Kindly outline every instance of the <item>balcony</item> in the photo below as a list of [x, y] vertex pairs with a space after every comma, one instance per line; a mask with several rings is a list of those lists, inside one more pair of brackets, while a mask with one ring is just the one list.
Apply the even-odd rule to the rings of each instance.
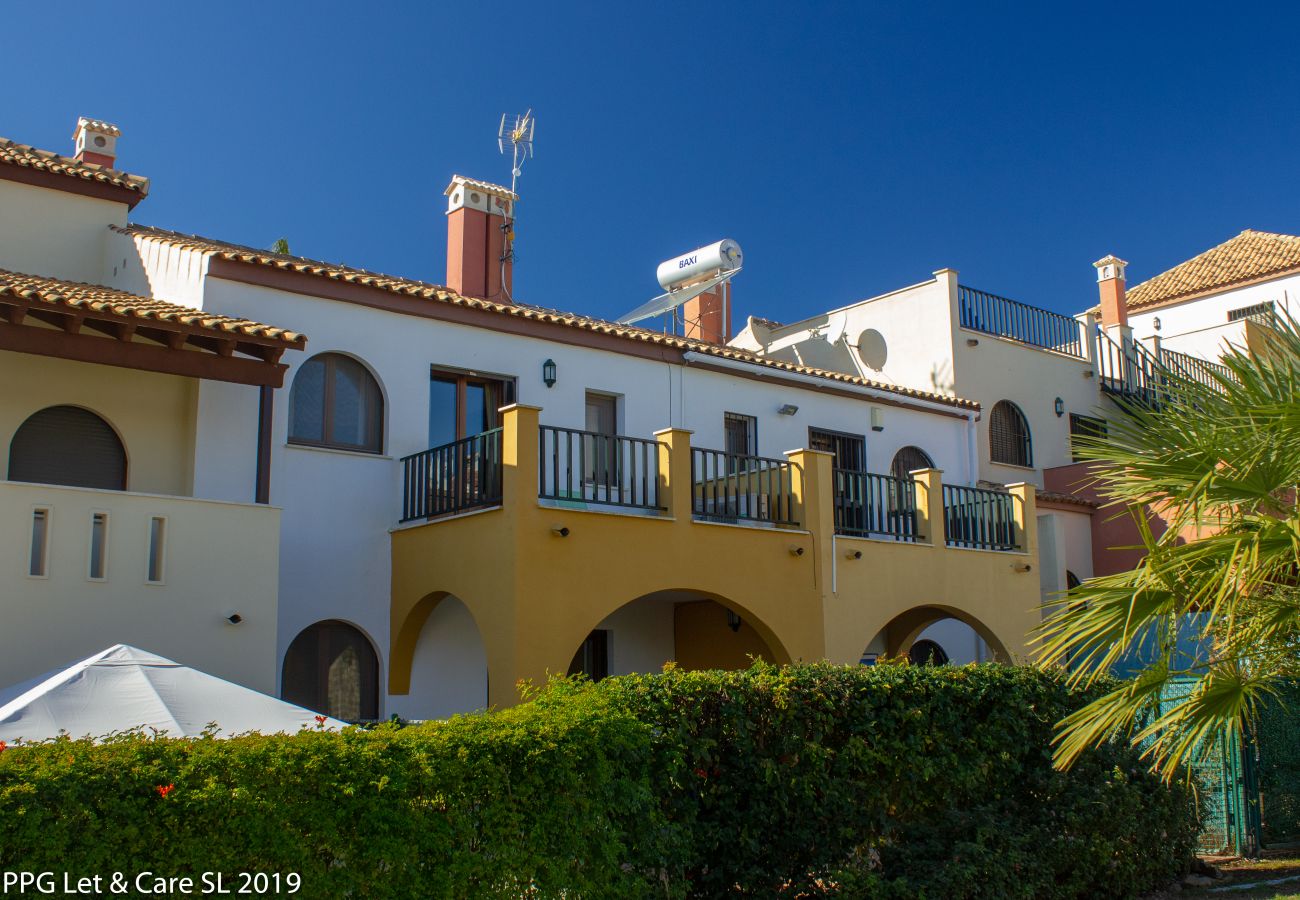
[[961, 327], [1082, 359], [1087, 359], [1082, 338], [1082, 325], [1074, 318], [969, 287], [958, 285], [959, 322]]
[[[0, 576], [0, 593], [5, 597], [5, 651], [0, 660], [0, 686], [22, 682], [120, 641], [133, 644], [255, 689], [274, 692], [276, 680], [276, 639], [279, 568], [280, 509], [263, 505], [211, 501], [175, 496], [6, 481], [0, 483], [0, 540], [11, 552]], [[237, 612], [242, 620], [234, 626], [226, 618]]]
[[[855, 663], [874, 639], [896, 653], [932, 621], [952, 615], [970, 623], [1003, 659], [1025, 656], [1026, 633], [1038, 617], [1034, 488], [1017, 484], [1004, 493], [944, 484], [939, 470], [919, 470], [906, 479], [834, 468], [831, 454], [803, 448], [772, 459], [692, 446], [691, 432], [666, 428], [648, 439], [540, 425], [538, 408], [516, 405], [503, 409], [503, 428], [405, 459], [402, 522], [392, 532], [390, 693], [410, 691], [412, 658], [433, 608], [449, 596], [465, 604], [477, 626], [487, 659], [490, 703], [514, 703], [516, 681], [564, 671], [587, 636], [636, 604], [676, 603], [666, 638], [680, 664], [722, 665], [719, 648], [746, 635], [755, 651], [776, 662], [821, 659]], [[708, 619], [720, 629], [703, 636], [685, 633], [689, 623]]]

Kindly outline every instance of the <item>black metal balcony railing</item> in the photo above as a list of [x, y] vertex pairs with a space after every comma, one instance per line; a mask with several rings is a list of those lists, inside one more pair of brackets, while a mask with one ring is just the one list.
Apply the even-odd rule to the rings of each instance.
[[1096, 344], [1096, 359], [1101, 387], [1109, 393], [1137, 400], [1141, 402], [1154, 405], [1160, 403], [1166, 394], [1168, 380], [1166, 368], [1138, 342], [1130, 338], [1118, 343], [1098, 328], [1094, 333]]
[[798, 525], [793, 486], [793, 465], [788, 461], [693, 447], [691, 451], [692, 511], [694, 517], [715, 521], [741, 520], [783, 525]]
[[1015, 549], [1014, 497], [1006, 492], [955, 485], [943, 484], [942, 489], [944, 511], [946, 544], [954, 547], [1007, 551]]
[[551, 426], [540, 426], [540, 445], [539, 498], [557, 501], [567, 501], [652, 510], [662, 509], [658, 494], [661, 444], [657, 440], [637, 438]]
[[891, 538], [897, 541], [915, 542], [917, 538], [916, 482], [887, 475], [848, 470], [833, 469], [835, 530], [837, 534], [857, 537], [878, 538]]
[[401, 461], [403, 469], [403, 507], [402, 522], [432, 518], [500, 504], [502, 495], [501, 429], [497, 428], [405, 457]]
[[1080, 324], [1072, 317], [964, 286], [958, 286], [959, 320], [963, 327], [1080, 358], [1085, 358]]
[[1159, 356], [1159, 361], [1177, 375], [1189, 381], [1198, 383], [1217, 391], [1223, 391], [1222, 379], [1232, 380], [1233, 376], [1231, 370], [1226, 366], [1162, 347]]

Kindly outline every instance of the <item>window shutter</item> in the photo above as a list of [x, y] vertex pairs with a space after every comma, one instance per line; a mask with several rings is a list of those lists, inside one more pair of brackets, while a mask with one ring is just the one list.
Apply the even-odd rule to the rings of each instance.
[[55, 406], [36, 412], [21, 425], [11, 442], [8, 480], [104, 489], [125, 490], [127, 464], [125, 451], [116, 433], [102, 418], [87, 410], [71, 406]]

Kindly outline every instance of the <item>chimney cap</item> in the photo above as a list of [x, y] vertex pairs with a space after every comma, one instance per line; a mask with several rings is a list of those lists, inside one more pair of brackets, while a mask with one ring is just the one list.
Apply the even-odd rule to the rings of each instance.
[[118, 126], [101, 120], [97, 120], [86, 117], [79, 117], [76, 128], [72, 136], [74, 140], [84, 131], [94, 132], [113, 137], [120, 137], [122, 132]]
[[487, 194], [515, 202], [519, 199], [517, 194], [506, 187], [499, 185], [469, 178], [455, 173], [444, 192], [444, 196], [450, 196], [457, 188], [462, 186], [481, 191]]
[[1108, 255], [1092, 264], [1097, 270], [1097, 278], [1099, 282], [1114, 279], [1124, 279], [1127, 262], [1113, 255]]

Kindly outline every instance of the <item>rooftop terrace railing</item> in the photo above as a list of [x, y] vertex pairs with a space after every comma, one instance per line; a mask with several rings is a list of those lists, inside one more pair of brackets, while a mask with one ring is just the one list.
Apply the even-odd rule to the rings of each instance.
[[847, 536], [915, 542], [918, 536], [915, 481], [887, 475], [834, 468], [833, 475], [835, 533]]
[[661, 444], [656, 440], [542, 425], [540, 429], [539, 462], [539, 498], [548, 500], [649, 510], [662, 509], [658, 491]]
[[958, 548], [1010, 551], [1016, 549], [1016, 532], [1013, 495], [1005, 492], [980, 488], [943, 484], [942, 491], [946, 544]]
[[1167, 392], [1167, 369], [1137, 341], [1130, 338], [1117, 342], [1097, 327], [1093, 332], [1096, 345], [1096, 360], [1101, 387], [1109, 393], [1153, 405], [1162, 402]]
[[402, 522], [433, 518], [500, 504], [502, 496], [501, 429], [497, 428], [402, 458], [403, 478], [403, 503]]
[[793, 488], [794, 465], [788, 461], [691, 447], [692, 513], [695, 518], [720, 522], [740, 521], [790, 526], [799, 524]]
[[1228, 367], [1193, 356], [1161, 347], [1158, 360], [1176, 374], [1190, 381], [1198, 383], [1218, 391], [1223, 387], [1221, 379], [1233, 380], [1232, 372]]
[[1080, 323], [1070, 316], [1031, 306], [1017, 301], [968, 287], [958, 285], [959, 322], [962, 327], [1080, 358], [1086, 358], [1081, 333]]

